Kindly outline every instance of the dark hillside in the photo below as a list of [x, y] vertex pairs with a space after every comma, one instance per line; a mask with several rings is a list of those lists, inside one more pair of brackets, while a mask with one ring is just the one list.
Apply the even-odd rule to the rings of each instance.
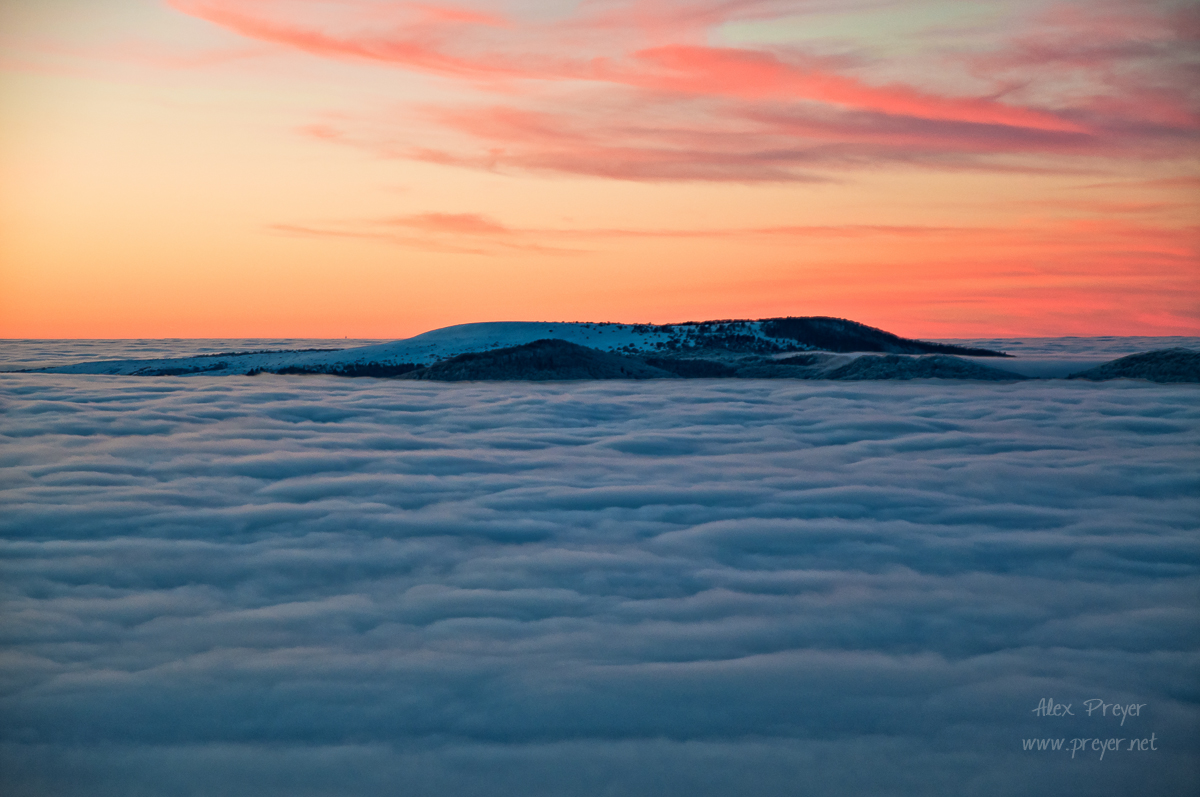
[[1025, 380], [1024, 376], [953, 357], [940, 355], [920, 357], [909, 357], [893, 355], [878, 356], [869, 355], [858, 358], [828, 374], [826, 378], [833, 380], [900, 380], [933, 378], [996, 381], [1012, 381]]
[[547, 381], [555, 380], [676, 378], [676, 374], [646, 364], [639, 360], [621, 355], [600, 351], [557, 339], [544, 339], [527, 344], [484, 352], [463, 354], [402, 375], [401, 379], [452, 381], [483, 380], [514, 380]]
[[1142, 379], [1161, 383], [1200, 382], [1200, 352], [1179, 348], [1133, 354], [1069, 376], [1070, 379], [1083, 379], [1099, 381], [1121, 378]]
[[795, 340], [799, 343], [819, 349], [836, 352], [870, 351], [897, 354], [954, 354], [962, 356], [1006, 357], [1010, 355], [997, 351], [906, 339], [882, 330], [849, 320], [829, 317], [785, 317], [762, 321], [763, 332], [773, 337]]

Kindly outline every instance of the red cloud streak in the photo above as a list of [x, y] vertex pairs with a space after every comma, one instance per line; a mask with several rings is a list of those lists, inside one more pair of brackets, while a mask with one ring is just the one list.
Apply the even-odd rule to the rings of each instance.
[[[174, 7], [249, 37], [327, 58], [355, 60], [462, 79], [466, 90], [500, 93], [502, 105], [436, 108], [427, 117], [468, 136], [452, 148], [414, 132], [346, 136], [392, 154], [486, 168], [533, 168], [633, 179], [768, 180], [804, 178], [810, 170], [900, 161], [945, 167], [1029, 167], [1010, 160], [1012, 156], [1178, 157], [1194, 149], [1200, 125], [1194, 81], [1197, 13], [1158, 11], [1154, 5], [1108, 3], [1089, 16], [1066, 4], [1038, 17], [1036, 30], [1013, 33], [1006, 49], [957, 56], [961, 72], [995, 85], [994, 96], [953, 96], [892, 80], [870, 81], [871, 61], [836, 59], [791, 48], [720, 48], [704, 41], [716, 27], [728, 20], [796, 10], [768, 2], [674, 4], [617, 3], [564, 20], [527, 23], [457, 6], [243, 0], [169, 0]], [[624, 114], [597, 122], [597, 106]]]

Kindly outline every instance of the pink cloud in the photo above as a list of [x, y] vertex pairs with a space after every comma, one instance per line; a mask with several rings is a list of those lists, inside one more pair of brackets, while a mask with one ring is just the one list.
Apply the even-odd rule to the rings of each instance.
[[581, 250], [546, 243], [539, 239], [554, 238], [543, 231], [512, 229], [480, 214], [431, 212], [348, 223], [323, 225], [280, 223], [269, 225], [271, 232], [304, 237], [366, 240], [423, 251], [490, 256], [505, 251], [561, 256], [579, 254]]
[[458, 235], [506, 236], [512, 234], [512, 230], [490, 219], [478, 214], [462, 213], [427, 213], [415, 215], [396, 217], [386, 220], [386, 224], [393, 226], [406, 227], [437, 233], [448, 233]]
[[979, 99], [960, 99], [932, 96], [905, 86], [871, 87], [858, 80], [833, 73], [814, 64], [788, 64], [769, 53], [735, 49], [688, 46], [670, 46], [637, 52], [634, 57], [650, 65], [651, 69], [634, 73], [624, 79], [628, 84], [709, 96], [727, 96], [748, 99], [810, 100], [846, 108], [917, 118], [1079, 133], [1085, 130], [1078, 125], [1050, 114]]
[[[567, 57], [550, 53], [494, 51], [459, 55], [451, 53], [459, 33], [450, 38], [448, 27], [506, 24], [497, 17], [457, 9], [402, 5], [403, 9], [419, 10], [419, 19], [387, 34], [338, 35], [287, 22], [274, 21], [238, 9], [247, 3], [228, 0], [172, 0], [173, 6], [251, 37], [330, 57], [366, 59], [436, 73], [555, 81], [579, 80], [698, 95], [750, 99], [771, 98], [823, 102], [845, 107], [923, 118], [1062, 131], [1083, 132], [1079, 125], [1045, 112], [1010, 106], [986, 99], [937, 97], [901, 85], [871, 87], [858, 80], [831, 72], [811, 58], [790, 64], [772, 53], [742, 49], [673, 44], [605, 57]], [[634, 12], [628, 16], [635, 22], [641, 18]], [[550, 37], [554, 31], [540, 31]]]
[[[447, 27], [482, 24], [474, 14], [443, 8], [440, 14], [430, 13], [431, 6], [406, 7], [417, 12], [414, 19], [403, 27], [407, 35], [346, 37], [330, 33], [284, 19], [275, 19], [254, 13], [262, 4], [221, 0], [169, 0], [171, 6], [178, 10], [207, 20], [249, 38], [291, 47], [317, 56], [373, 60], [429, 71], [453, 74], [464, 74], [480, 70], [467, 59], [457, 58], [439, 50], [433, 34]], [[354, 4], [346, 7], [353, 10]]]
[[[1194, 137], [1200, 127], [1200, 68], [1195, 54], [1200, 48], [1200, 7], [1188, 6], [1159, 10], [1154, 3], [1101, 1], [1084, 5], [1071, 3], [1054, 6], [1038, 17], [1031, 29], [1014, 36], [1004, 50], [976, 55], [964, 63], [975, 72], [1037, 88], [1042, 95], [1057, 94], [1053, 101], [1073, 108], [1072, 117], [1112, 130], [1138, 133], [1178, 131]], [[1054, 81], [1038, 80], [1041, 75], [1053, 75]]]
[[[391, 151], [403, 157], [496, 170], [558, 171], [634, 180], [692, 179], [726, 181], [781, 180], [823, 181], [825, 170], [900, 161], [950, 168], [981, 167], [980, 156], [1023, 156], [1033, 153], [1077, 152], [1097, 147], [1095, 141], [1077, 134], [917, 119], [823, 107], [790, 108], [776, 103], [730, 103], [702, 98], [689, 98], [647, 106], [639, 100], [597, 108], [572, 108], [565, 111], [528, 110], [505, 105], [476, 108], [432, 109], [432, 119], [442, 128], [458, 132], [476, 145], [454, 149], [445, 147]], [[1009, 168], [1031, 169], [1030, 165], [1013, 163]], [[991, 169], [1005, 165], [994, 161]]]
[[[1149, 222], [1103, 218], [1063, 218], [1041, 213], [1046, 210], [1079, 210], [1110, 213], [1113, 208], [1072, 201], [1032, 203], [1031, 207], [1040, 213], [1019, 226], [955, 226], [858, 224], [672, 228], [546, 227], [515, 227], [483, 214], [434, 212], [370, 219], [351, 220], [327, 225], [274, 225], [272, 229], [317, 235], [376, 238], [402, 244], [440, 239], [462, 241], [464, 235], [478, 242], [556, 252], [554, 241], [600, 241], [625, 238], [762, 239], [841, 239], [871, 242], [909, 240], [934, 259], [944, 245], [956, 260], [962, 250], [972, 252], [1029, 250], [1038, 252], [1040, 258], [1068, 253], [1087, 253], [1088, 262], [1097, 257], [1113, 263], [1131, 262], [1131, 276], [1147, 266], [1144, 260], [1129, 261], [1131, 252], [1157, 257], [1162, 264], [1172, 266], [1200, 255], [1200, 226], [1173, 227]], [[399, 228], [429, 235], [423, 238], [395, 237], [392, 231]], [[1121, 215], [1139, 215], [1144, 208], [1135, 205], [1119, 208]], [[1078, 273], [1091, 274], [1085, 264]]]
[[705, 41], [713, 29], [730, 20], [797, 12], [794, 4], [766, 2], [616, 2], [585, 4], [570, 18], [530, 21], [460, 6], [281, 0], [169, 0], [174, 7], [243, 35], [324, 58], [346, 59], [460, 79], [465, 91], [485, 94], [489, 101], [423, 110], [432, 127], [399, 134], [382, 123], [361, 123], [353, 134], [322, 135], [314, 127], [309, 134], [373, 149], [383, 154], [475, 168], [545, 170], [636, 180], [812, 180], [823, 171], [899, 162], [947, 168], [1068, 169], [1063, 156], [1176, 157], [1193, 148], [1200, 126], [1188, 47], [1194, 44], [1197, 15], [1120, 2], [1094, 7], [1055, 6], [1036, 19], [1036, 28], [1013, 30], [1006, 45], [992, 52], [959, 56], [958, 68], [997, 88], [989, 95], [957, 96], [888, 79], [874, 81], [870, 57], [854, 63], [789, 48], [717, 47]]

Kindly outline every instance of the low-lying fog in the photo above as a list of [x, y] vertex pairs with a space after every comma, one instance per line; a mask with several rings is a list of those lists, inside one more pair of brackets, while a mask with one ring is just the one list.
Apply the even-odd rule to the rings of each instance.
[[[0, 698], [0, 784], [6, 794], [442, 795], [1179, 794], [1196, 781], [1200, 718], [1196, 700], [1200, 634], [1196, 386], [1137, 383], [841, 383], [738, 381], [433, 384], [325, 377], [130, 378], [6, 375], [1, 378], [3, 692]], [[1087, 699], [1144, 707], [1124, 721], [1085, 711]], [[1067, 749], [1078, 738], [1123, 738], [1119, 750], [1075, 752]], [[1066, 738], [1063, 751], [1023, 751], [1023, 738]], [[1044, 698], [1071, 705], [1072, 716], [1040, 717], [1035, 711]]]

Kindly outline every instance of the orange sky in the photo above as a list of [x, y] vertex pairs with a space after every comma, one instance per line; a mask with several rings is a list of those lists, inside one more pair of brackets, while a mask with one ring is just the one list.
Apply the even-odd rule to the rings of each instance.
[[795, 0], [410, 3], [352, 0], [0, 0], [0, 337], [403, 337], [448, 324], [490, 320], [670, 321], [787, 315], [836, 315], [914, 336], [1200, 334], [1200, 188], [1198, 66], [1200, 15], [1193, 2], [1131, 2]]

